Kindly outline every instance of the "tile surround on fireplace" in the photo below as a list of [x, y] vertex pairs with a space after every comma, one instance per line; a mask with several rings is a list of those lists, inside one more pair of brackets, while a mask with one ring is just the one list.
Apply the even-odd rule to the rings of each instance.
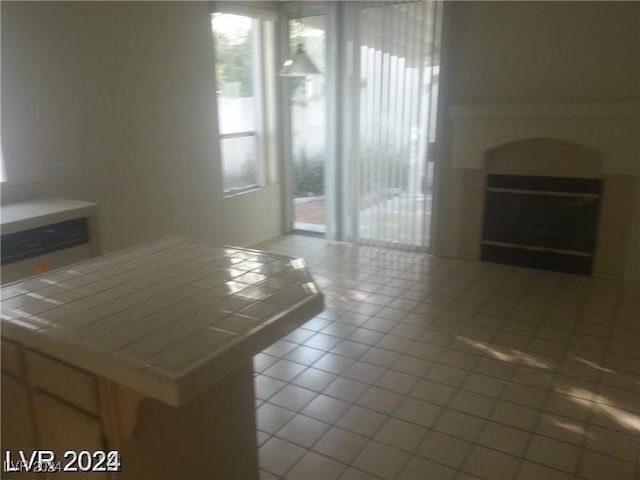
[[640, 144], [638, 134], [640, 127], [640, 103], [610, 103], [592, 104], [498, 105], [452, 107], [450, 111], [452, 122], [452, 150], [445, 176], [437, 253], [446, 256], [480, 260], [485, 202], [485, 182], [488, 174], [529, 175], [602, 179], [603, 186], [592, 276], [602, 278], [640, 280]]

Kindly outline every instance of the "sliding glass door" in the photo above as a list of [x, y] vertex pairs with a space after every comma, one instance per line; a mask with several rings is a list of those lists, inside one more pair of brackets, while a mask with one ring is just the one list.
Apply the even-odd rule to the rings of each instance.
[[361, 243], [407, 249], [428, 250], [430, 243], [430, 235], [433, 177], [433, 160], [430, 147], [435, 141], [435, 117], [439, 69], [437, 53], [439, 12], [437, 3], [422, 1], [410, 2], [373, 2], [359, 5], [358, 12], [354, 17], [357, 23], [352, 40], [355, 46], [351, 84], [355, 104], [350, 107], [358, 119], [352, 123], [351, 140], [348, 160], [355, 163], [347, 170], [354, 188], [348, 194], [346, 208], [350, 210], [349, 239]]
[[286, 78], [286, 115], [289, 126], [289, 174], [292, 226], [296, 230], [326, 233], [329, 238], [373, 245], [420, 250], [429, 250], [434, 166], [431, 146], [435, 141], [435, 125], [439, 67], [440, 3], [428, 0], [401, 2], [339, 2], [315, 5], [316, 12], [287, 15], [287, 54], [291, 56], [299, 44], [323, 73], [299, 78]]
[[325, 173], [327, 161], [327, 115], [326, 76], [327, 64], [326, 57], [327, 31], [326, 14], [295, 17], [288, 20], [289, 42], [289, 59], [301, 44], [309, 59], [322, 73], [317, 75], [287, 78], [288, 83], [291, 150], [290, 174], [293, 218], [293, 229], [301, 231], [319, 233], [326, 233], [327, 203], [325, 193]]

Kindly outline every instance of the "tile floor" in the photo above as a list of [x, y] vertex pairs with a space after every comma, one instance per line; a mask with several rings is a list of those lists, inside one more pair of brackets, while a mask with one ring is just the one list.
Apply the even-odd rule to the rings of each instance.
[[560, 479], [615, 480], [639, 479], [640, 396], [640, 285], [478, 262], [443, 259], [426, 255], [342, 244], [301, 236], [288, 236], [258, 245], [269, 251], [304, 257], [325, 296], [325, 311], [255, 357], [256, 402], [261, 479], [520, 479], [533, 480]]

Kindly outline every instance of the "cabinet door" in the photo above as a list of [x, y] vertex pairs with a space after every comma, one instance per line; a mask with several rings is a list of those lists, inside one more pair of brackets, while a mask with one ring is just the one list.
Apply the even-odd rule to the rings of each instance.
[[[2, 414], [1, 423], [2, 460], [5, 460], [5, 452], [10, 450], [13, 461], [18, 458], [18, 451], [22, 450], [29, 456], [36, 447], [34, 426], [29, 399], [29, 392], [27, 386], [23, 383], [7, 375], [2, 374], [1, 395]], [[3, 478], [9, 479], [13, 478], [26, 480], [38, 477], [37, 475], [17, 472], [15, 473], [4, 473]]]
[[[91, 453], [100, 450], [106, 450], [103, 440], [103, 435], [100, 420], [53, 397], [42, 392], [34, 394], [35, 415], [40, 448], [54, 451], [58, 460], [64, 465], [67, 460], [63, 457], [66, 450], [71, 450], [78, 452], [85, 450]], [[107, 473], [58, 472], [48, 475], [47, 478], [58, 480], [68, 478], [77, 480], [79, 476], [83, 478], [100, 479], [106, 479], [110, 478]]]

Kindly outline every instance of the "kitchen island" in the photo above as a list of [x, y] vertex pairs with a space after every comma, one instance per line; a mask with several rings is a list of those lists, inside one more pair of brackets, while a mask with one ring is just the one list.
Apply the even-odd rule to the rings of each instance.
[[252, 359], [256, 354], [323, 310], [323, 298], [302, 260], [237, 247], [210, 247], [181, 238], [167, 238], [82, 262], [2, 287], [2, 450], [50, 449], [61, 458], [65, 450], [118, 451], [120, 455], [119, 473], [105, 471], [87, 474], [93, 478], [170, 479], [258, 478]]

